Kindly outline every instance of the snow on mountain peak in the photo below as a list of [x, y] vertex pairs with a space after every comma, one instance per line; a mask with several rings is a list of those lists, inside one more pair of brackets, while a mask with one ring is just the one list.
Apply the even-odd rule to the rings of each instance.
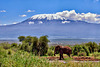
[[58, 15], [54, 14], [37, 14], [39, 15], [35, 15], [30, 18], [33, 19], [44, 19], [51, 20], [55, 20], [60, 19], [58, 20], [63, 20], [64, 18]]

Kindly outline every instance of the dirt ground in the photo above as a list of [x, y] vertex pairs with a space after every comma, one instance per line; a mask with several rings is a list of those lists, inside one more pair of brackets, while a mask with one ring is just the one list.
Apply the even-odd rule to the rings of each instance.
[[96, 59], [93, 57], [73, 57], [74, 60], [79, 61], [100, 61], [100, 59]]
[[[72, 57], [74, 61], [100, 61], [100, 59], [96, 59], [92, 57]], [[59, 57], [51, 56], [53, 57], [42, 57], [40, 58], [45, 58], [50, 60], [51, 61], [55, 60], [59, 60]], [[67, 58], [67, 56], [64, 56], [64, 58]]]

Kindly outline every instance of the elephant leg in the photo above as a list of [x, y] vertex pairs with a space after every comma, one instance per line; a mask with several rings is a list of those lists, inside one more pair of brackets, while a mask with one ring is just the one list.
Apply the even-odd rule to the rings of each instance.
[[60, 54], [60, 56], [59, 60], [61, 60], [63, 58], [63, 54]]
[[64, 59], [63, 56], [63, 54], [60, 54], [60, 56], [59, 60]]
[[67, 55], [70, 57], [70, 56], [69, 52]]
[[64, 59], [63, 54], [62, 55], [62, 59]]
[[59, 60], [61, 60], [62, 56], [60, 53], [60, 57]]

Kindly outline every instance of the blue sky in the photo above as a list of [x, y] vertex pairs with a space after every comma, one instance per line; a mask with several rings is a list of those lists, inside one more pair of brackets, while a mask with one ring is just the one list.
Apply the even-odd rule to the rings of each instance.
[[100, 14], [100, 1], [98, 0], [0, 0], [0, 24], [11, 24], [15, 22], [20, 22], [34, 15], [39, 14], [48, 14], [52, 13], [61, 12], [65, 10], [71, 11], [69, 10], [74, 10], [78, 13], [85, 13], [92, 12], [90, 13]]

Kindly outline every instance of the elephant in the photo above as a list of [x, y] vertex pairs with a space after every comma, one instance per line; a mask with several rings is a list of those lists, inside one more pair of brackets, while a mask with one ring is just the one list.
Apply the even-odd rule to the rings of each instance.
[[62, 59], [64, 59], [63, 56], [63, 54], [67, 54], [70, 58], [70, 54], [72, 54], [72, 49], [71, 48], [67, 46], [63, 46], [57, 45], [56, 47], [55, 45], [54, 55], [54, 57], [56, 53], [57, 55], [57, 50], [60, 54], [60, 59], [59, 57], [60, 61]]

